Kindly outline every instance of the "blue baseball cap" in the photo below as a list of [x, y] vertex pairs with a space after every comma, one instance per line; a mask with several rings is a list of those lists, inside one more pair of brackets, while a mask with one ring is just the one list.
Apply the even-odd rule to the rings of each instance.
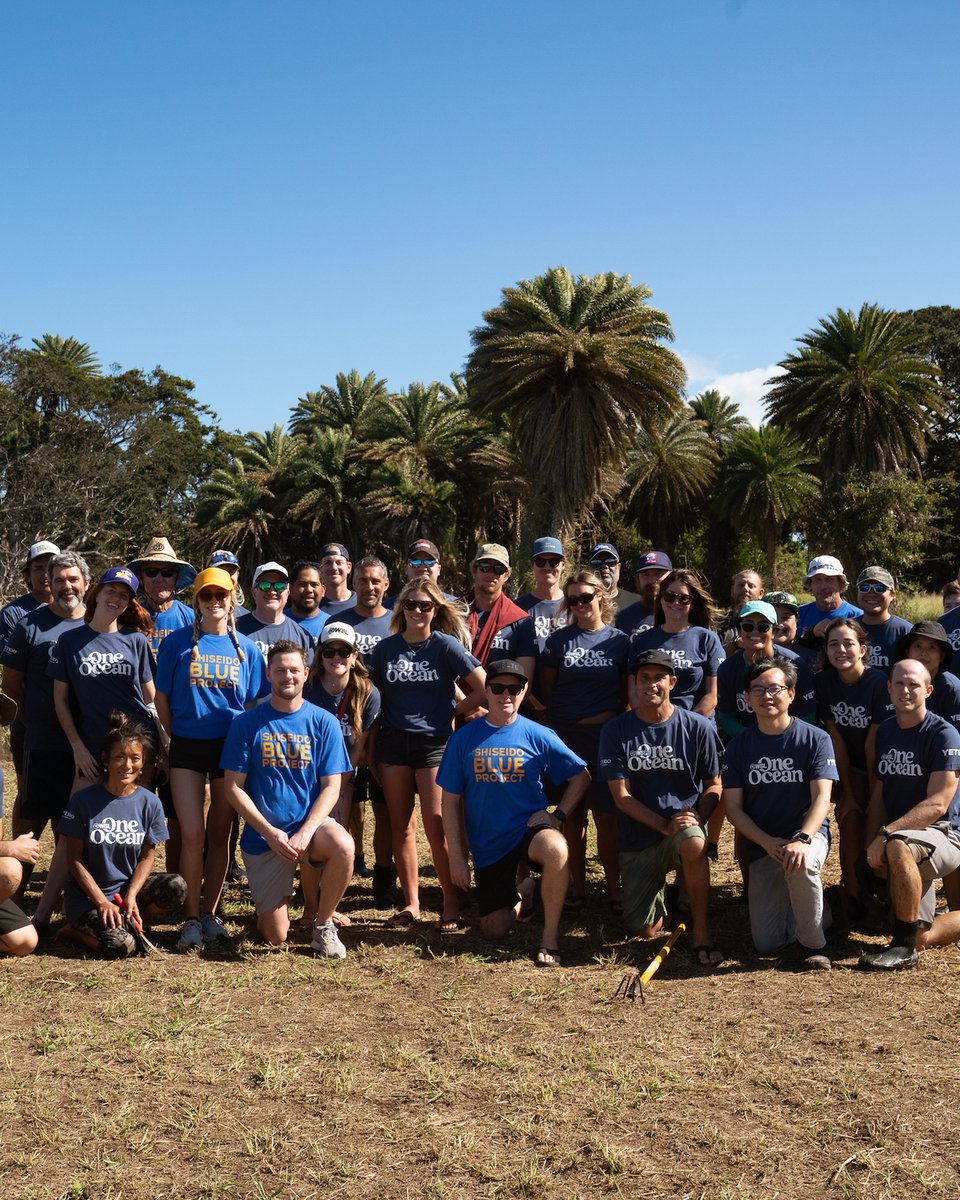
[[127, 567], [112, 567], [103, 573], [98, 582], [99, 586], [114, 582], [123, 583], [131, 589], [132, 595], [138, 591], [140, 584], [138, 577]]
[[757, 600], [746, 603], [739, 612], [738, 617], [740, 620], [751, 615], [761, 616], [775, 626], [778, 622], [778, 617], [775, 608], [770, 604], [763, 600]]
[[341, 556], [349, 562], [352, 561], [351, 555], [347, 548], [341, 543], [332, 542], [324, 545], [321, 549], [319, 556], [321, 560], [326, 557], [331, 556]]
[[239, 561], [236, 555], [231, 551], [224, 549], [217, 549], [212, 552], [207, 563], [207, 567], [214, 567], [226, 565], [235, 566], [239, 568]]
[[613, 545], [608, 543], [598, 543], [591, 548], [589, 555], [589, 561], [593, 563], [599, 560], [610, 558], [619, 563], [620, 559], [619, 553]]
[[634, 573], [649, 569], [658, 569], [669, 571], [673, 569], [672, 561], [664, 552], [653, 550], [643, 553], [638, 557], [634, 566]]
[[531, 557], [535, 557], [547, 554], [556, 555], [563, 558], [564, 554], [562, 543], [558, 538], [549, 536], [536, 539], [533, 544]]

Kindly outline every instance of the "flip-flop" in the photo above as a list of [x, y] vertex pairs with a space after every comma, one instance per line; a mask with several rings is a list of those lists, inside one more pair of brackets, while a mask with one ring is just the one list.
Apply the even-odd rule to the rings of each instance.
[[562, 966], [560, 949], [545, 947], [541, 947], [534, 957], [534, 965], [538, 968], [557, 968]]
[[408, 910], [404, 909], [393, 914], [386, 922], [387, 927], [397, 929], [408, 929], [417, 923], [419, 918], [415, 916]]
[[462, 931], [466, 928], [466, 922], [459, 918], [452, 918], [450, 919], [440, 918], [433, 924], [432, 928], [437, 932], [444, 934], [450, 934]]
[[702, 968], [711, 970], [723, 963], [725, 956], [722, 951], [712, 944], [705, 944], [694, 947], [697, 957], [698, 963]]

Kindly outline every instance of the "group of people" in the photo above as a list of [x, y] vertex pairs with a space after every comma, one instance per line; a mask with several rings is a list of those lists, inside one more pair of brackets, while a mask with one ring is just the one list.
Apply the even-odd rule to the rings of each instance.
[[[951, 670], [960, 651], [960, 607], [913, 626], [893, 614], [896, 581], [887, 569], [870, 565], [857, 576], [854, 605], [842, 564], [827, 554], [812, 559], [804, 584], [815, 599], [803, 606], [747, 569], [733, 577], [730, 611], [719, 615], [701, 578], [652, 549], [634, 562], [634, 592], [621, 587], [621, 557], [611, 543], [599, 543], [569, 572], [561, 540], [545, 535], [531, 547], [532, 590], [512, 600], [510, 553], [499, 543], [480, 544], [470, 564], [470, 590], [461, 599], [442, 588], [440, 550], [426, 538], [407, 548], [404, 584], [392, 598], [385, 563], [328, 542], [313, 560], [261, 563], [249, 579], [253, 607], [245, 607], [237, 556], [218, 548], [199, 573], [158, 536], [135, 559], [92, 578], [83, 556], [40, 540], [23, 562], [28, 591], [0, 611], [3, 710], [19, 782], [11, 840], [0, 841], [0, 950], [29, 954], [64, 899], [64, 933], [95, 953], [121, 956], [135, 952], [142, 923], [154, 913], [184, 912], [177, 946], [184, 951], [231, 940], [218, 911], [237, 835], [259, 934], [274, 946], [287, 941], [297, 871], [313, 950], [325, 958], [344, 958], [342, 898], [354, 872], [371, 875], [374, 900], [399, 930], [421, 922], [416, 804], [443, 897], [435, 930], [457, 933], [472, 880], [483, 934], [496, 938], [543, 910], [537, 966], [560, 965], [560, 921], [586, 904], [587, 824], [592, 817], [608, 910], [644, 938], [657, 935], [681, 912], [690, 923], [699, 964], [709, 970], [725, 958], [711, 933], [710, 869], [725, 819], [733, 825], [755, 949], [766, 955], [790, 949], [802, 969], [826, 969], [829, 924], [893, 931], [887, 948], [862, 954], [865, 967], [882, 970], [913, 966], [921, 949], [960, 940], [960, 682]], [[48, 822], [56, 847], [32, 921], [19, 907]], [[828, 906], [821, 881], [833, 814], [843, 883]], [[373, 810], [373, 870], [367, 873], [363, 846], [366, 809]], [[153, 872], [155, 847], [165, 841], [165, 873]], [[936, 881], [943, 879], [947, 909], [936, 915]]]

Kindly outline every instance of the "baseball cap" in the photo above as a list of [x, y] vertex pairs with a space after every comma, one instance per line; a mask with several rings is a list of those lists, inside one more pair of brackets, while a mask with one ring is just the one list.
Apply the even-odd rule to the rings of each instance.
[[792, 608], [794, 612], [798, 612], [799, 604], [796, 597], [791, 593], [784, 591], [776, 591], [768, 593], [764, 596], [764, 600], [769, 604], [781, 607]]
[[25, 562], [29, 563], [39, 557], [57, 555], [60, 553], [60, 548], [50, 541], [44, 540], [31, 544], [28, 549]]
[[486, 677], [488, 682], [494, 677], [498, 675], [511, 675], [520, 679], [525, 683], [529, 682], [527, 676], [523, 669], [516, 661], [508, 659], [501, 659], [487, 666], [486, 671]]
[[537, 539], [533, 542], [531, 557], [535, 557], [546, 554], [556, 555], [562, 558], [564, 557], [564, 552], [562, 543], [558, 538], [550, 536], [546, 536]]
[[254, 587], [262, 575], [269, 572], [274, 572], [282, 574], [285, 578], [289, 579], [288, 571], [280, 564], [274, 561], [270, 561], [261, 564], [256, 568], [253, 577]]
[[239, 567], [239, 561], [236, 555], [231, 551], [224, 549], [216, 549], [210, 555], [207, 564], [208, 567], [219, 566], [234, 566]]
[[613, 558], [616, 562], [620, 562], [620, 557], [618, 552], [612, 544], [608, 543], [598, 543], [590, 550], [588, 558], [591, 563], [601, 559]]
[[194, 579], [194, 596], [207, 587], [215, 587], [230, 592], [235, 591], [235, 585], [232, 576], [221, 568], [215, 567], [209, 567], [200, 572]]
[[895, 589], [895, 581], [893, 575], [884, 568], [875, 565], [866, 567], [862, 570], [857, 578], [857, 586], [867, 582], [875, 582], [884, 584], [891, 589]]
[[326, 557], [331, 556], [341, 556], [349, 562], [353, 561], [351, 555], [347, 548], [341, 543], [331, 542], [326, 544], [321, 548], [319, 556], [321, 560]]
[[139, 579], [128, 567], [112, 567], [103, 573], [98, 582], [99, 586], [114, 582], [122, 583], [129, 587], [132, 593], [136, 593], [140, 586]]
[[407, 558], [417, 555], [427, 555], [435, 559], [439, 560], [440, 556], [437, 546], [431, 541], [427, 539], [418, 539], [412, 543], [408, 549], [407, 554]]
[[638, 557], [634, 566], [634, 573], [647, 569], [662, 569], [668, 571], [673, 570], [673, 564], [669, 557], [663, 552], [652, 550], [644, 553]]
[[510, 567], [509, 553], [503, 545], [496, 543], [485, 543], [479, 547], [472, 561], [472, 566], [481, 561], [492, 561], [497, 562], [509, 569]]
[[356, 647], [357, 639], [354, 629], [349, 625], [343, 622], [327, 622], [320, 631], [320, 641], [321, 645], [334, 641], [342, 643], [351, 647]]
[[633, 668], [634, 672], [641, 667], [646, 666], [662, 667], [668, 671], [670, 675], [675, 675], [676, 669], [674, 661], [670, 654], [661, 649], [652, 649], [641, 652], [635, 660]]
[[746, 603], [739, 611], [738, 618], [740, 620], [751, 615], [760, 616], [769, 621], [771, 625], [776, 625], [778, 621], [776, 611], [772, 604], [765, 600], [757, 600]]
[[836, 557], [828, 555], [820, 555], [810, 560], [804, 580], [805, 585], [816, 574], [839, 576], [845, 579], [845, 571], [840, 561]]

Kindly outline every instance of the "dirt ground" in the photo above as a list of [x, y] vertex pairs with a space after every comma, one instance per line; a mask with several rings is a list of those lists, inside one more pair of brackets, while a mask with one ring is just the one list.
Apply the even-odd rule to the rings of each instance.
[[[338, 965], [312, 959], [305, 931], [287, 951], [256, 943], [249, 906], [238, 888], [229, 891], [225, 914], [237, 951], [105, 964], [54, 941], [26, 961], [0, 961], [2, 1195], [6, 1198], [215, 1198], [406, 1198], [651, 1196], [693, 1200], [960, 1195], [960, 974], [957, 948], [926, 954], [920, 969], [890, 979], [855, 969], [861, 938], [831, 948], [834, 972], [804, 976], [752, 955], [727, 835], [716, 873], [716, 936], [730, 960], [712, 976], [699, 969], [685, 934], [640, 1003], [613, 998], [624, 972], [647, 963], [660, 943], [630, 941], [606, 910], [596, 877], [589, 907], [563, 924], [564, 968], [552, 971], [532, 967], [539, 929], [524, 927], [499, 948], [486, 945], [474, 931], [443, 937], [422, 924], [409, 933], [386, 929], [365, 882], [354, 883], [343, 906], [355, 923], [342, 934], [350, 955]], [[426, 907], [435, 911], [440, 892], [426, 876]], [[160, 925], [156, 940], [172, 947], [177, 927]]]

